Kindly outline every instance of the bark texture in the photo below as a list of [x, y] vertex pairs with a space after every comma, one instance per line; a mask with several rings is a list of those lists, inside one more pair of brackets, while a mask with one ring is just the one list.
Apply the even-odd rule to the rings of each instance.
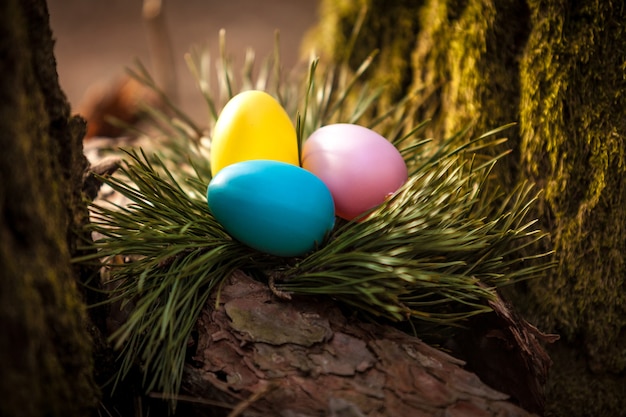
[[521, 285], [515, 300], [527, 316], [542, 329], [560, 333], [565, 338], [551, 348], [555, 363], [548, 398], [548, 415], [625, 415], [626, 403], [626, 233], [625, 188], [626, 90], [626, 11], [622, 1], [570, 0], [543, 1], [531, 0], [428, 0], [390, 3], [378, 0], [322, 1], [322, 19], [307, 41], [334, 59], [345, 53], [345, 42], [361, 7], [370, 9], [356, 46], [355, 62], [374, 48], [381, 48], [380, 61], [369, 75], [376, 82], [390, 82], [391, 89], [381, 106], [409, 91], [418, 90], [423, 98], [414, 115], [416, 121], [432, 118], [430, 135], [443, 138], [470, 124], [477, 134], [514, 120], [519, 126], [508, 133], [513, 153], [500, 168], [501, 183], [507, 188], [527, 179], [538, 183], [545, 191], [536, 215], [552, 234], [558, 265], [551, 275]]
[[97, 388], [93, 378], [92, 354], [84, 307], [74, 278], [80, 271], [73, 269], [69, 260], [76, 250], [78, 238], [73, 232], [85, 221], [87, 212], [81, 196], [82, 176], [86, 163], [81, 150], [85, 124], [79, 119], [71, 118], [69, 106], [59, 86], [45, 0], [8, 0], [0, 2], [0, 149], [0, 263], [1, 267], [0, 292], [0, 366], [2, 370], [0, 412], [1, 416], [86, 416], [95, 408], [98, 399]]
[[[509, 396], [487, 386], [474, 374], [462, 368], [463, 362], [391, 327], [352, 320], [344, 316], [335, 303], [308, 298], [289, 301], [277, 300], [266, 285], [238, 271], [223, 286], [217, 309], [213, 298], [199, 318], [193, 365], [187, 367], [183, 384], [185, 389], [192, 397], [226, 402], [225, 408], [235, 408], [245, 416], [297, 416], [302, 417], [325, 416], [495, 416], [528, 416], [532, 415], [509, 401]], [[201, 416], [203, 411], [196, 407], [195, 411]]]

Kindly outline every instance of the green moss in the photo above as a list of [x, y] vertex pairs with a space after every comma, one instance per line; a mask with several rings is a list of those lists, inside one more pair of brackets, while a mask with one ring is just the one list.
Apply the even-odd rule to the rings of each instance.
[[626, 12], [620, 2], [585, 1], [569, 4], [565, 2], [531, 2], [533, 28], [522, 64], [521, 153], [527, 175], [545, 186], [545, 200], [541, 216], [554, 232], [554, 242], [559, 262], [558, 270], [544, 281], [529, 284], [535, 303], [535, 315], [546, 326], [559, 330], [571, 339], [581, 337], [594, 370], [618, 372], [626, 370], [626, 346], [622, 329], [626, 328], [626, 302], [624, 257], [626, 253], [626, 213], [624, 209], [626, 162], [625, 134], [626, 84], [623, 66], [626, 61]]
[[[418, 104], [413, 115], [417, 121], [432, 119], [427, 135], [439, 138], [445, 138], [470, 124], [478, 134], [519, 119], [519, 54], [524, 45], [519, 39], [524, 39], [528, 32], [527, 19], [528, 11], [525, 4], [514, 0], [500, 1], [406, 1], [388, 2], [368, 0], [336, 2], [322, 1], [320, 24], [309, 34], [305, 47], [316, 49], [330, 59], [341, 60], [345, 53], [351, 31], [360, 10], [367, 6], [368, 12], [350, 62], [354, 68], [374, 49], [381, 50], [368, 77], [377, 85], [386, 84], [389, 88], [378, 104], [382, 112], [393, 101], [412, 91], [418, 92]], [[503, 173], [509, 184], [513, 183], [514, 173]], [[518, 138], [516, 129], [509, 131], [513, 143]], [[512, 71], [502, 71], [503, 67]]]
[[[524, 44], [518, 40], [524, 39], [529, 30], [525, 18], [529, 12], [524, 3], [517, 1], [430, 1], [421, 11], [422, 30], [418, 37], [417, 47], [412, 56], [412, 66], [415, 76], [413, 81], [415, 89], [422, 88], [426, 98], [415, 115], [418, 120], [433, 119], [431, 135], [438, 138], [447, 137], [467, 126], [472, 126], [474, 132], [479, 133], [507, 123], [518, 121], [519, 105], [519, 80], [518, 76], [519, 54]], [[509, 167], [499, 173], [507, 185], [513, 185], [516, 172]], [[506, 146], [516, 148], [517, 130], [507, 131], [510, 141]]]
[[60, 155], [80, 153], [80, 138], [67, 141], [69, 109], [56, 78], [47, 11], [44, 0], [0, 2], [0, 54], [3, 58], [0, 64], [0, 132], [0, 178], [0, 210], [3, 215], [0, 225], [0, 262], [3, 278], [0, 282], [0, 326], [4, 330], [0, 342], [0, 366], [3, 376], [0, 380], [0, 390], [4, 393], [0, 408], [0, 415], [15, 416], [85, 416], [97, 405], [97, 389], [94, 384], [90, 339], [86, 331], [86, 313], [75, 284], [68, 246], [69, 231], [74, 228], [72, 212], [80, 210], [82, 204], [73, 206], [67, 195], [80, 191], [79, 184], [68, 181], [65, 171], [77, 170], [76, 176], [82, 175], [81, 166], [67, 167]]
[[347, 49], [354, 25], [359, 15], [365, 7], [367, 11], [362, 29], [356, 41], [353, 53], [349, 54], [349, 62], [355, 70], [371, 52], [378, 50], [379, 54], [375, 64], [368, 77], [374, 85], [387, 85], [387, 93], [380, 99], [379, 106], [384, 109], [392, 100], [396, 100], [403, 95], [411, 83], [412, 76], [409, 57], [415, 45], [419, 22], [414, 1], [408, 0], [399, 0], [391, 2], [382, 0], [369, 0], [347, 1], [322, 0], [320, 11], [321, 21], [308, 35], [303, 45], [304, 52], [308, 54], [312, 49], [327, 62], [342, 62], [348, 53]]

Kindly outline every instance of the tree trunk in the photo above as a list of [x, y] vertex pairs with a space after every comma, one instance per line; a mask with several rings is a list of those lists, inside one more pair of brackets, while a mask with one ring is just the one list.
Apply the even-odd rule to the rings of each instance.
[[0, 381], [0, 416], [87, 416], [97, 406], [98, 392], [93, 376], [91, 339], [88, 333], [85, 309], [74, 278], [82, 273], [71, 265], [71, 257], [76, 254], [79, 238], [75, 233], [88, 216], [81, 194], [82, 175], [87, 163], [82, 154], [82, 137], [84, 133], [84, 121], [70, 117], [69, 105], [59, 86], [45, 0], [8, 0], [0, 2], [0, 206], [2, 217], [0, 221], [0, 264], [3, 272], [0, 281], [0, 367], [2, 374]]
[[374, 0], [336, 2], [327, 0], [322, 3], [322, 19], [307, 41], [332, 58], [341, 57], [359, 10], [366, 5], [369, 11], [356, 45], [355, 64], [374, 48], [381, 48], [378, 64], [369, 75], [373, 81], [390, 83], [390, 93], [380, 101], [381, 107], [411, 90], [418, 90], [422, 99], [414, 115], [417, 122], [431, 117], [430, 135], [443, 138], [469, 125], [478, 133], [515, 121], [519, 126], [509, 134], [513, 154], [498, 169], [504, 188], [528, 179], [545, 189], [537, 214], [545, 229], [550, 231], [558, 265], [548, 276], [519, 285], [515, 298], [519, 308], [544, 330], [560, 333], [564, 338], [550, 348], [555, 363], [548, 393], [548, 414], [565, 416], [600, 415], [623, 415], [626, 408], [626, 235], [625, 187], [626, 87], [626, 10], [622, 1], [448, 0], [383, 2]]

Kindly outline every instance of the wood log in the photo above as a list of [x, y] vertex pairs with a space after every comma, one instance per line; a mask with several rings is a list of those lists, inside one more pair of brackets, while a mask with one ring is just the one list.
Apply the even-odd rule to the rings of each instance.
[[[266, 284], [256, 281], [239, 270], [224, 285], [217, 301], [215, 296], [208, 302], [199, 319], [190, 361], [186, 368], [183, 383], [186, 401], [197, 401], [194, 411], [203, 416], [201, 403], [208, 399], [221, 402], [245, 416], [440, 416], [528, 416], [532, 415], [509, 400], [509, 396], [486, 385], [474, 374], [464, 369], [462, 361], [390, 326], [364, 322], [344, 314], [333, 300], [297, 297], [290, 301], [281, 300], [274, 296]], [[210, 402], [207, 413], [215, 413], [214, 403]]]

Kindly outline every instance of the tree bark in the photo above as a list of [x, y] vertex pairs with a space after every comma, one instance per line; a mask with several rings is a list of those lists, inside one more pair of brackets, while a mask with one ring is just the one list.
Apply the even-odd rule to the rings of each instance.
[[[346, 317], [335, 303], [330, 299], [298, 298], [288, 301], [277, 299], [266, 285], [238, 271], [223, 286], [217, 308], [215, 296], [208, 302], [198, 321], [193, 357], [186, 369], [183, 381], [184, 389], [196, 403], [194, 410], [198, 415], [208, 415], [199, 404], [203, 402], [211, 405], [210, 410], [215, 412], [215, 401], [222, 402], [224, 409], [233, 408], [247, 417], [268, 416], [295, 416], [304, 417], [327, 416], [464, 416], [530, 417], [531, 413], [514, 404], [508, 395], [489, 387], [474, 374], [463, 368], [464, 362], [428, 345], [420, 340], [390, 326], [364, 322]], [[536, 407], [531, 398], [526, 397], [527, 406]]]
[[518, 308], [544, 330], [560, 333], [564, 339], [550, 348], [555, 363], [549, 385], [548, 414], [568, 416], [589, 415], [622, 415], [626, 406], [626, 234], [625, 187], [626, 89], [626, 9], [621, 1], [447, 0], [385, 2], [377, 0], [335, 2], [328, 0], [322, 3], [322, 19], [307, 41], [332, 58], [341, 57], [359, 9], [366, 7], [370, 10], [356, 43], [355, 64], [374, 48], [381, 48], [380, 60], [369, 76], [372, 81], [390, 83], [390, 93], [380, 101], [381, 106], [415, 89], [422, 99], [414, 114], [416, 121], [432, 118], [429, 135], [443, 138], [469, 125], [477, 134], [510, 122], [518, 122], [517, 128], [509, 133], [512, 155], [499, 168], [498, 177], [508, 190], [521, 181], [532, 180], [545, 190], [536, 213], [544, 228], [550, 231], [558, 265], [548, 276], [519, 285], [515, 297]]
[[59, 86], [46, 4], [44, 0], [9, 0], [0, 2], [0, 186], [0, 264], [3, 272], [0, 281], [0, 366], [2, 370], [0, 412], [1, 416], [87, 416], [96, 408], [99, 394], [93, 376], [91, 339], [88, 332], [85, 309], [74, 278], [82, 273], [71, 265], [71, 257], [76, 254], [79, 238], [75, 233], [87, 219], [87, 211], [81, 195], [82, 175], [87, 163], [82, 153], [83, 121], [70, 117], [70, 108]]

